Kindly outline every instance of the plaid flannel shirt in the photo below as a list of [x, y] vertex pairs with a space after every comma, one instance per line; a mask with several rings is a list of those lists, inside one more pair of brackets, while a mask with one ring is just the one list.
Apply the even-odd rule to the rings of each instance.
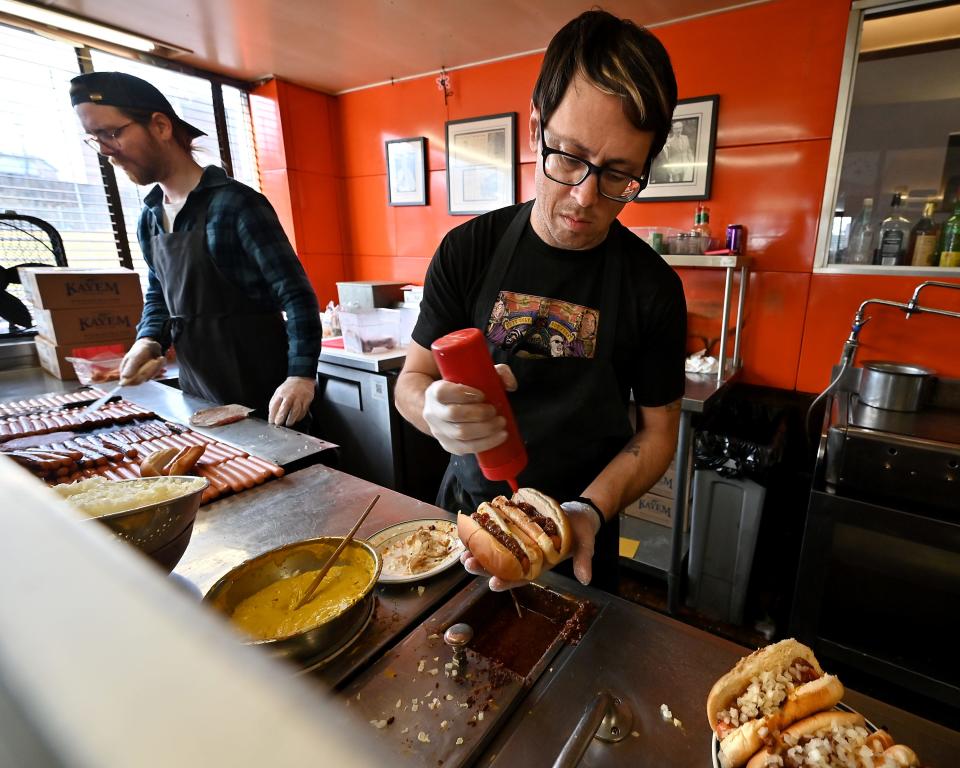
[[[315, 378], [321, 346], [321, 327], [316, 296], [301, 264], [268, 200], [256, 191], [228, 177], [220, 167], [210, 166], [205, 168], [198, 186], [191, 192], [173, 227], [174, 231], [186, 231], [193, 227], [199, 206], [208, 200], [206, 230], [208, 251], [221, 272], [248, 296], [268, 307], [285, 311], [288, 337], [288, 375]], [[157, 185], [145, 197], [137, 233], [142, 252], [149, 269], [144, 309], [137, 333], [138, 338], [146, 336], [159, 340], [169, 313], [158, 278], [152, 266], [151, 236], [163, 233], [162, 189]], [[210, 194], [197, 194], [208, 189]]]

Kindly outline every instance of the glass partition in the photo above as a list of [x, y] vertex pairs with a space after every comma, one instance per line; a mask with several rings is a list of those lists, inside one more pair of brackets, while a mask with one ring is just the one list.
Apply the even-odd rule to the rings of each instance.
[[818, 244], [817, 271], [960, 275], [960, 41], [960, 3], [924, 2], [896, 3], [880, 0], [863, 0], [853, 3]]

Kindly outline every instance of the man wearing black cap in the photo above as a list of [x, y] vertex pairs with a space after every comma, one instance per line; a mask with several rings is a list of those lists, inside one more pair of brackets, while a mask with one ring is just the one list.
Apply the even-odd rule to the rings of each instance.
[[275, 424], [303, 426], [314, 395], [321, 334], [316, 296], [269, 202], [261, 194], [230, 178], [218, 166], [201, 167], [193, 158], [191, 144], [203, 132], [178, 117], [167, 99], [151, 83], [121, 72], [96, 72], [72, 79], [71, 99], [91, 145], [139, 185], [156, 184], [146, 197], [138, 226], [138, 240], [150, 271], [144, 309], [135, 343], [124, 359], [120, 375], [136, 384], [135, 372], [173, 341], [180, 364], [180, 383], [183, 391], [218, 403], [239, 403], [252, 407]]

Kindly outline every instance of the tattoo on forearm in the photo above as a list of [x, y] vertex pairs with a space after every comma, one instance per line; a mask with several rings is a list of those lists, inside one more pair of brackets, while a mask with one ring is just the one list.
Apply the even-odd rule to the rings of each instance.
[[640, 458], [642, 451], [640, 444], [641, 440], [639, 435], [631, 439], [626, 446], [622, 449], [621, 453], [630, 455], [636, 458]]

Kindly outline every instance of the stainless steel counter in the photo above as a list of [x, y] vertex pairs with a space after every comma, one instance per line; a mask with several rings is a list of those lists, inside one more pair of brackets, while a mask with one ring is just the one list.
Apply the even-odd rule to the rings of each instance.
[[[356, 535], [363, 538], [397, 522], [426, 518], [454, 518], [444, 510], [318, 464], [238, 495], [221, 500], [202, 508], [198, 514], [190, 544], [174, 573], [194, 586], [198, 593], [205, 593], [221, 576], [240, 563], [258, 554], [295, 541], [326, 535], [345, 535], [368, 502], [378, 493], [382, 497]], [[377, 590], [377, 604], [373, 620], [359, 642], [329, 665], [313, 674], [332, 686], [339, 683], [355, 668], [378, 654], [398, 637], [407, 632], [412, 622], [439, 602], [469, 577], [459, 565], [419, 585], [381, 585]]]
[[[711, 734], [703, 708], [712, 683], [749, 650], [675, 620], [548, 572], [539, 580], [544, 585], [591, 601], [601, 610], [578, 646], [566, 646], [527, 692], [489, 744], [483, 745], [477, 766], [550, 766], [597, 691], [608, 688], [629, 704], [635, 718], [631, 736], [618, 744], [591, 743], [581, 766], [647, 765], [659, 768], [699, 768], [710, 765]], [[248, 557], [289, 542], [318, 535], [344, 533], [373, 494], [381, 493], [381, 500], [359, 532], [362, 537], [398, 521], [429, 517], [450, 517], [443, 510], [326, 467], [315, 466], [235, 497], [228, 498], [201, 509], [190, 545], [174, 574], [198, 593], [205, 592], [221, 575]], [[389, 671], [399, 653], [386, 652], [408, 637], [422, 643], [432, 630], [429, 617], [468, 581], [464, 571], [457, 567], [423, 583], [423, 592], [412, 586], [379, 587], [375, 619], [351, 652], [310, 676], [331, 687], [346, 684], [353, 710], [360, 710], [353, 698], [362, 688], [362, 678], [397, 678], [397, 698], [422, 695], [423, 689]], [[928, 765], [949, 766], [960, 749], [960, 734], [849, 690], [844, 700], [879, 725], [887, 725], [896, 739], [913, 747]], [[680, 728], [661, 719], [660, 704], [667, 704], [683, 724]], [[370, 739], [391, 739], [391, 733], [370, 726]], [[438, 720], [449, 716], [441, 709], [423, 716]], [[434, 655], [449, 653], [441, 646]]]
[[[272, 425], [260, 419], [249, 418], [239, 422], [214, 428], [191, 428], [201, 433], [276, 463], [290, 471], [324, 460], [332, 456], [337, 446], [330, 442], [284, 428]], [[166, 419], [188, 425], [191, 413], [214, 404], [209, 401], [183, 394], [179, 389], [156, 381], [151, 381], [135, 387], [123, 387], [118, 393], [125, 399], [149, 409]], [[0, 402], [20, 399], [44, 393], [73, 391], [82, 387], [78, 381], [63, 381], [48, 374], [39, 367], [22, 367], [0, 371]]]

